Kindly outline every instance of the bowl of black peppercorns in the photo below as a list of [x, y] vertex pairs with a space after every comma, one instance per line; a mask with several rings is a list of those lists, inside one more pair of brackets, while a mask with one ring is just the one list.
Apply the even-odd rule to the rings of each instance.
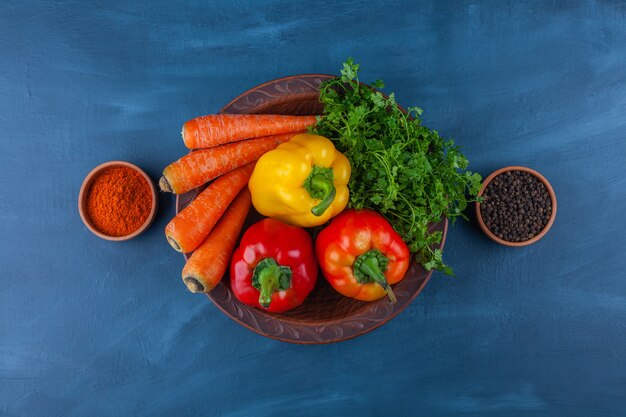
[[546, 234], [552, 225], [556, 216], [557, 206], [556, 196], [549, 182], [535, 170], [520, 166], [510, 166], [497, 170], [486, 178], [478, 194], [480, 198], [476, 205], [476, 215], [480, 226], [487, 236], [498, 243], [508, 246], [525, 246], [536, 242]]

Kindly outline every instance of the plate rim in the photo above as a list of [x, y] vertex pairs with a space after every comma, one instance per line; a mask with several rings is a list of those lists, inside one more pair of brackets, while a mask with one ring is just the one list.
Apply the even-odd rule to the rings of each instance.
[[[408, 307], [423, 290], [431, 278], [434, 271], [426, 271], [426, 276], [419, 286], [414, 292], [400, 308], [391, 310], [391, 312], [382, 319], [375, 322], [371, 325], [347, 335], [343, 334], [335, 338], [324, 339], [320, 340], [302, 340], [298, 335], [296, 339], [269, 333], [260, 328], [255, 327], [245, 321], [241, 318], [233, 316], [211, 292], [205, 294], [218, 309], [233, 321], [257, 334], [271, 339], [294, 344], [312, 345], [336, 343], [352, 339], [366, 334], [378, 328], [387, 323], [397, 316]], [[246, 96], [265, 87], [276, 84], [283, 83], [290, 80], [294, 80], [306, 78], [320, 78], [323, 80], [336, 78], [336, 75], [312, 73], [306, 73], [276, 78], [253, 87], [241, 93], [231, 100], [217, 112], [221, 115], [227, 109]], [[443, 222], [442, 239], [438, 246], [439, 248], [443, 249], [446, 242], [449, 225], [449, 220], [444, 216], [441, 222]], [[176, 195], [175, 204], [175, 211], [178, 215], [180, 204], [180, 195]], [[330, 324], [341, 324], [342, 320], [334, 320], [327, 322]], [[401, 110], [406, 111], [402, 106], [398, 105]], [[183, 254], [186, 261], [188, 254]], [[325, 279], [323, 276], [317, 279]], [[231, 293], [230, 297], [235, 297]]]

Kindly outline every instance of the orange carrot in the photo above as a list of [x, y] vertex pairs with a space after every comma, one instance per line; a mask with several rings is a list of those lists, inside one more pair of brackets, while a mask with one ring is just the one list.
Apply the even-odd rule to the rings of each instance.
[[265, 153], [275, 148], [279, 144], [287, 141], [300, 132], [296, 132], [254, 139], [223, 145], [209, 149], [198, 150], [182, 157], [165, 168], [159, 183], [161, 190], [178, 194], [182, 194], [234, 169], [256, 161]]
[[193, 251], [200, 245], [223, 214], [229, 205], [237, 195], [247, 184], [256, 164], [252, 163], [232, 171], [218, 178], [199, 194], [197, 198], [170, 221], [164, 230], [168, 241], [176, 251], [187, 253]]
[[228, 268], [230, 258], [251, 205], [250, 192], [245, 187], [238, 195], [214, 228], [201, 245], [196, 249], [188, 260], [182, 271], [182, 280], [191, 292], [198, 293], [211, 291], [220, 281]]
[[261, 115], [241, 114], [218, 114], [198, 117], [183, 124], [182, 135], [185, 146], [191, 149], [207, 148], [246, 139], [292, 132], [302, 131], [316, 123], [316, 116], [271, 115], [265, 114]]

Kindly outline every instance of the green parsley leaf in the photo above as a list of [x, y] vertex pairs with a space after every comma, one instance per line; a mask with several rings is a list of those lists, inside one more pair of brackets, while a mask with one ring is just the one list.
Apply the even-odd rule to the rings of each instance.
[[[463, 211], [471, 201], [476, 201], [482, 179], [480, 175], [466, 170], [469, 162], [452, 140], [445, 140], [435, 131], [421, 125], [420, 117], [424, 110], [418, 107], [409, 107], [406, 114], [399, 110], [393, 92], [386, 97], [378, 91], [359, 84], [359, 66], [350, 57], [343, 65], [340, 77], [324, 82], [320, 87], [320, 100], [324, 106], [324, 112], [312, 132], [332, 139], [338, 150], [345, 154], [351, 162], [352, 173], [349, 185], [350, 195], [349, 208], [371, 208], [383, 214], [402, 237], [423, 267], [428, 270], [436, 269], [452, 275], [453, 271], [443, 260], [443, 254], [436, 246], [441, 242], [442, 233], [428, 231], [429, 224], [440, 222], [444, 216], [453, 222], [459, 217], [465, 218]], [[385, 83], [379, 80], [372, 84], [375, 88], [382, 89]]]

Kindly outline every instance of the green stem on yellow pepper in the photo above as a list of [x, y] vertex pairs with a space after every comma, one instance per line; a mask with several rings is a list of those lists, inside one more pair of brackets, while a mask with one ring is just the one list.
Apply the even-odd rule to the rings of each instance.
[[316, 216], [321, 216], [328, 208], [332, 203], [336, 195], [336, 190], [332, 181], [327, 179], [320, 175], [316, 175], [311, 178], [311, 183], [312, 187], [323, 192], [323, 196], [322, 201], [311, 209], [311, 213]]
[[336, 194], [336, 190], [334, 184], [334, 174], [332, 168], [326, 167], [313, 166], [309, 176], [305, 181], [303, 185], [313, 199], [317, 199], [322, 200], [310, 210], [312, 214], [319, 217], [324, 214], [324, 213], [334, 201]]

